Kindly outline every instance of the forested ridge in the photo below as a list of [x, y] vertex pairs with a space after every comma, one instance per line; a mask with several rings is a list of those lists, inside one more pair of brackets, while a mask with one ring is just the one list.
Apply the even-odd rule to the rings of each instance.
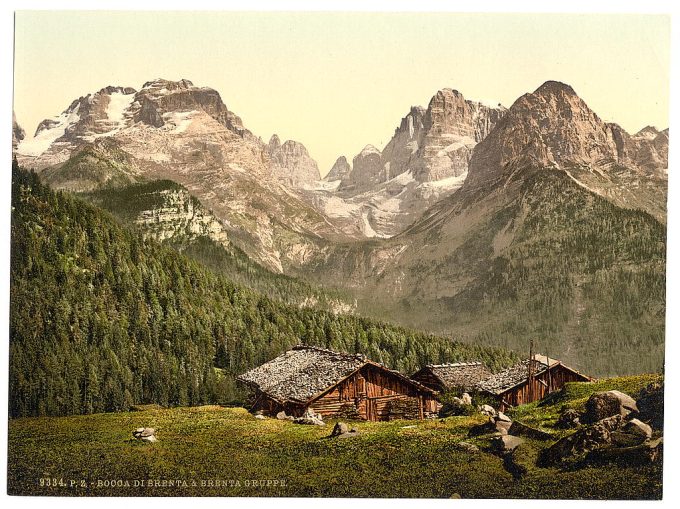
[[119, 223], [112, 215], [67, 193], [54, 192], [41, 183], [37, 175], [12, 165], [12, 204], [10, 344], [10, 413], [12, 417], [34, 415], [59, 415], [127, 410], [132, 404], [190, 405], [231, 402], [243, 396], [234, 383], [234, 376], [301, 342], [349, 352], [362, 352], [372, 359], [409, 374], [425, 363], [480, 359], [495, 370], [516, 361], [516, 354], [500, 349], [470, 345], [350, 315], [337, 315], [323, 310], [295, 307], [266, 297], [240, 285], [164, 245], [143, 238], [140, 232]]
[[[222, 245], [205, 236], [193, 238], [178, 231], [164, 242], [212, 270], [223, 274], [233, 281], [275, 299], [296, 305], [302, 305], [324, 309], [348, 309], [352, 307], [353, 300], [348, 294], [335, 290], [314, 286], [300, 279], [283, 274], [274, 273], [252, 260], [232, 242], [227, 246]], [[84, 198], [98, 207], [108, 211], [123, 222], [132, 225], [143, 212], [154, 210], [165, 206], [165, 199], [162, 193], [168, 191], [186, 192], [194, 208], [205, 210], [202, 204], [181, 185], [169, 180], [156, 180], [147, 182], [136, 183], [121, 187], [107, 187], [80, 194]], [[140, 227], [146, 235], [145, 227]]]

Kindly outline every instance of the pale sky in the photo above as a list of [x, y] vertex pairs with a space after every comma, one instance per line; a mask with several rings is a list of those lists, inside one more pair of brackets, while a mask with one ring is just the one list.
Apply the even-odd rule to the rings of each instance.
[[218, 89], [227, 107], [241, 117], [246, 127], [267, 141], [272, 134], [302, 142], [317, 161], [323, 176], [340, 154], [350, 159], [369, 143], [382, 149], [411, 105], [426, 105], [439, 88], [454, 88], [470, 99], [496, 100], [507, 106], [523, 93], [532, 91], [547, 79], [568, 82], [601, 118], [619, 123], [632, 134], [646, 125], [668, 128], [670, 17], [661, 15], [573, 14], [333, 13], [217, 12], [23, 12], [16, 14], [14, 106], [19, 123], [31, 136], [42, 119], [59, 114], [75, 99], [111, 84], [140, 88], [144, 82], [159, 77], [175, 80], [187, 77], [197, 85]]

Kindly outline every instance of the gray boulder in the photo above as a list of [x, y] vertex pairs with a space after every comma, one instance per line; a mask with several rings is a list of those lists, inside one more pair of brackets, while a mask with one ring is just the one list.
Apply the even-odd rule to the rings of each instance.
[[334, 427], [332, 431], [330, 436], [333, 437], [344, 434], [349, 432], [349, 428], [347, 424], [343, 422], [337, 422]]
[[469, 393], [465, 392], [466, 393], [463, 393], [460, 399], [462, 400], [463, 404], [468, 405], [472, 405], [472, 399]]
[[491, 443], [492, 449], [502, 454], [511, 452], [525, 441], [522, 438], [511, 435], [503, 435], [494, 438]]
[[586, 402], [584, 415], [582, 417], [582, 421], [588, 423], [593, 423], [612, 416], [619, 415], [625, 417], [634, 412], [638, 413], [638, 408], [634, 399], [626, 394], [616, 390], [594, 393]]
[[495, 429], [502, 434], [512, 434], [510, 430], [513, 424], [513, 422], [496, 419], [494, 422]]
[[485, 405], [480, 405], [478, 408], [479, 412], [485, 415], [492, 416], [496, 416], [496, 410], [488, 404], [483, 404]]
[[158, 440], [155, 435], [156, 431], [154, 428], [143, 427], [135, 429], [132, 433], [133, 437], [139, 440], [147, 442], [154, 442]]
[[627, 433], [644, 437], [644, 439], [652, 438], [652, 428], [647, 424], [635, 418], [627, 422], [623, 428], [623, 431]]
[[512, 420], [506, 415], [502, 412], [499, 411], [496, 416], [496, 420], [499, 421], [512, 422]]
[[294, 419], [292, 422], [296, 424], [325, 426], [325, 422], [323, 420], [321, 415], [316, 413], [311, 409], [307, 409], [303, 416]]

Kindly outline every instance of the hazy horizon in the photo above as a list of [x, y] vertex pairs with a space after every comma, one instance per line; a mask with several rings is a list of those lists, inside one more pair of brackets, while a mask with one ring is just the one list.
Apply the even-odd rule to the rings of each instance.
[[647, 125], [668, 128], [670, 45], [670, 17], [665, 15], [567, 14], [343, 13], [191, 12], [20, 11], [16, 14], [14, 108], [19, 123], [31, 137], [40, 121], [58, 115], [75, 99], [112, 84], [140, 88], [144, 82], [160, 77], [173, 80], [190, 79], [195, 85], [216, 88], [228, 108], [242, 118], [246, 128], [267, 141], [272, 134], [304, 143], [324, 176], [341, 154], [350, 160], [368, 143], [383, 149], [411, 105], [426, 106], [438, 89], [455, 88], [468, 99], [499, 102], [508, 108], [520, 95], [532, 91], [549, 79], [569, 83], [597, 114], [633, 133]]

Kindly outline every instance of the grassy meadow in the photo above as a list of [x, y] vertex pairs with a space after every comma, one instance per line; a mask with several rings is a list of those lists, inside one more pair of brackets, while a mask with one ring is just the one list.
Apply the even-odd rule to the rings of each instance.
[[[273, 419], [257, 420], [243, 408], [204, 406], [176, 408], [145, 407], [141, 411], [62, 417], [21, 418], [10, 420], [8, 492], [18, 495], [107, 496], [259, 496], [343, 497], [508, 498], [652, 499], [661, 498], [661, 464], [633, 467], [613, 465], [575, 469], [538, 468], [533, 463], [540, 450], [553, 442], [528, 440], [521, 447], [528, 469], [527, 474], [516, 480], [504, 467], [502, 458], [488, 452], [490, 436], [468, 438], [469, 427], [486, 421], [483, 415], [452, 417], [427, 421], [355, 422], [359, 435], [345, 438], [328, 438], [335, 420], [322, 427], [304, 426]], [[590, 384], [570, 384], [541, 406], [534, 404], [514, 409], [515, 419], [554, 433], [556, 439], [566, 433], [552, 428], [562, 405], [579, 408], [593, 391], [617, 388], [634, 396], [651, 381], [663, 380], [658, 374], [605, 380]], [[158, 442], [151, 444], [132, 440], [132, 429], [143, 426], [156, 427]], [[481, 451], [469, 451], [462, 442], [477, 445]]]

